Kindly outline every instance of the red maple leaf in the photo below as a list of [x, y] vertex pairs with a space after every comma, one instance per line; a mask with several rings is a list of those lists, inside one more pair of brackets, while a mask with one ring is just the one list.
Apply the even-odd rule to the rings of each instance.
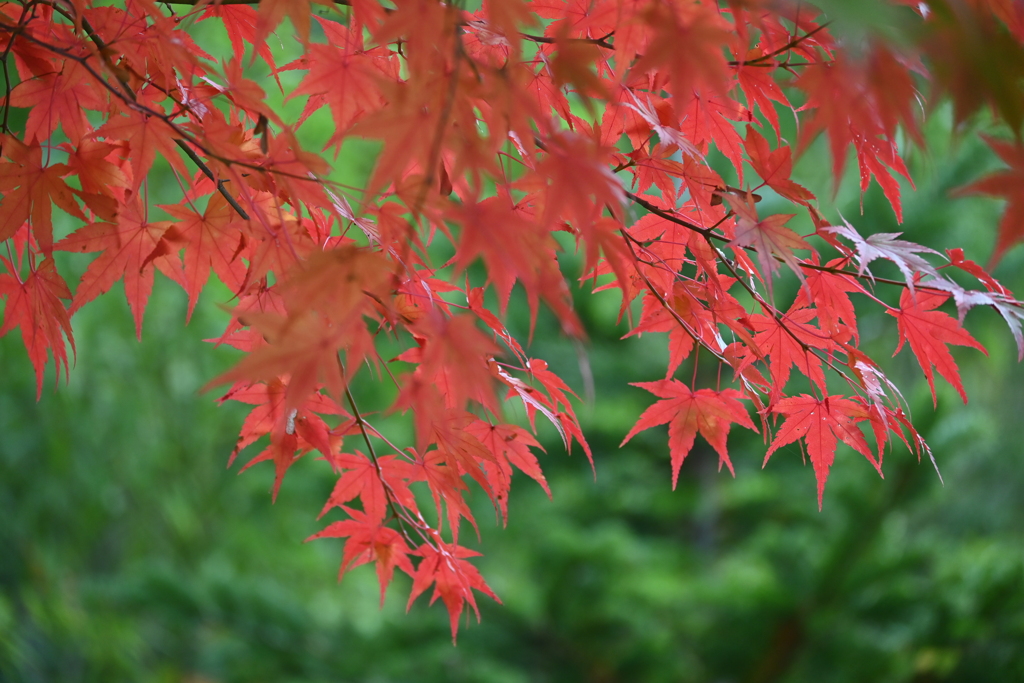
[[818, 387], [824, 390], [825, 378], [820, 359], [812, 350], [816, 348], [827, 349], [833, 345], [833, 341], [828, 334], [808, 324], [817, 315], [813, 309], [800, 307], [795, 304], [788, 312], [777, 317], [763, 314], [752, 314], [749, 319], [756, 333], [753, 338], [755, 346], [768, 359], [772, 385], [773, 396], [780, 394], [789, 379], [793, 364]]
[[[174, 170], [183, 175], [187, 174], [179, 149], [174, 140], [181, 136], [162, 118], [136, 109], [127, 109], [124, 116], [112, 117], [99, 129], [95, 132], [95, 136], [111, 140], [126, 140], [128, 144], [128, 158], [131, 164], [132, 176], [130, 188], [136, 192], [158, 156], [166, 160]], [[162, 114], [163, 108], [160, 102], [166, 96], [153, 87], [148, 87], [138, 95], [139, 103]]]
[[449, 611], [452, 634], [454, 643], [457, 633], [459, 617], [466, 602], [472, 607], [479, 622], [479, 611], [472, 590], [478, 590], [501, 604], [501, 601], [486, 583], [476, 568], [464, 558], [478, 556], [479, 553], [457, 545], [444, 543], [438, 539], [436, 548], [428, 544], [422, 545], [414, 552], [423, 558], [416, 570], [413, 580], [413, 585], [407, 608], [432, 584], [436, 587], [429, 603], [431, 604], [440, 596]]
[[54, 245], [55, 250], [78, 252], [103, 252], [90, 263], [75, 294], [69, 312], [73, 314], [84, 305], [106, 291], [119, 279], [124, 279], [125, 293], [135, 321], [137, 336], [141, 339], [143, 314], [153, 285], [154, 267], [184, 287], [181, 263], [174, 248], [163, 236], [172, 223], [166, 221], [149, 222], [139, 196], [133, 195], [117, 216], [116, 223], [99, 222], [84, 226]]
[[684, 112], [679, 128], [689, 142], [703, 152], [707, 152], [709, 143], [714, 142], [715, 146], [728, 158], [737, 172], [739, 182], [743, 184], [743, 161], [742, 156], [743, 140], [732, 121], [747, 123], [754, 121], [754, 117], [746, 107], [728, 98], [717, 96], [704, 96], [696, 92]]
[[6, 155], [12, 163], [0, 163], [0, 241], [11, 238], [27, 219], [31, 223], [33, 234], [44, 254], [49, 255], [53, 248], [52, 207], [56, 205], [71, 215], [84, 220], [84, 216], [74, 199], [73, 192], [62, 178], [70, 169], [64, 164], [44, 165], [41, 148], [38, 142], [28, 145], [10, 136], [3, 136], [0, 140]]
[[786, 416], [786, 420], [776, 435], [765, 457], [764, 464], [778, 448], [803, 438], [806, 444], [817, 482], [819, 510], [822, 505], [823, 492], [839, 439], [867, 458], [881, 475], [881, 468], [871, 451], [863, 434], [856, 423], [869, 417], [864, 405], [840, 395], [834, 395], [821, 399], [804, 394], [800, 396], [784, 398], [773, 407], [773, 412]]
[[[418, 457], [412, 465], [418, 475], [410, 479], [426, 481], [440, 521], [445, 514], [453, 536], [453, 540], [457, 540], [461, 519], [466, 518], [478, 533], [477, 525], [470, 509], [464, 500], [463, 493], [468, 487], [460, 474], [457, 464], [453, 465], [449, 456], [443, 450], [433, 449]], [[414, 449], [409, 449], [410, 453], [415, 453]]]
[[20, 327], [23, 342], [35, 371], [37, 387], [37, 401], [41, 395], [44, 369], [50, 353], [53, 355], [58, 382], [63, 367], [64, 376], [68, 377], [68, 361], [64, 336], [71, 345], [73, 352], [75, 347], [69, 315], [60, 299], [71, 299], [71, 293], [64, 279], [59, 275], [52, 259], [48, 258], [39, 263], [24, 280], [17, 277], [14, 265], [6, 258], [0, 256], [0, 261], [7, 269], [8, 273], [0, 273], [0, 297], [6, 298], [0, 337], [16, 327]]
[[316, 391], [300, 406], [293, 411], [286, 412], [284, 399], [287, 386], [286, 382], [276, 378], [266, 383], [243, 384], [232, 388], [219, 401], [233, 400], [255, 406], [246, 417], [240, 430], [240, 434], [228, 462], [229, 468], [240, 452], [263, 436], [272, 434], [275, 430], [281, 432], [291, 431], [297, 433], [310, 447], [319, 449], [326, 457], [337, 450], [327, 434], [328, 430], [320, 415], [332, 415], [350, 419], [349, 415], [329, 397]]
[[766, 184], [782, 196], [794, 202], [803, 204], [813, 199], [813, 195], [805, 188], [790, 179], [793, 164], [790, 146], [781, 145], [772, 151], [763, 136], [755, 128], [749, 127], [744, 145], [753, 168]]
[[[864, 293], [864, 288], [850, 275], [809, 268], [804, 269], [805, 286], [800, 288], [795, 302], [799, 305], [814, 305], [821, 328], [835, 337], [842, 337], [848, 332], [855, 340], [859, 339], [855, 309], [847, 293]], [[826, 263], [825, 268], [841, 269], [849, 260], [845, 258], [838, 258]], [[816, 253], [812, 258], [812, 265], [818, 265]]]
[[1007, 204], [999, 225], [999, 234], [989, 264], [989, 268], [994, 267], [1008, 249], [1024, 239], [1024, 147], [1020, 142], [1010, 143], [983, 135], [986, 142], [1010, 168], [992, 173], [966, 186], [957, 189], [954, 194], [961, 195], [981, 194], [1007, 199]]
[[26, 78], [12, 90], [9, 105], [30, 109], [25, 126], [24, 140], [47, 140], [59, 125], [71, 143], [76, 146], [91, 129], [84, 110], [102, 111], [108, 106], [106, 94], [90, 76], [83, 65], [72, 59], [66, 59], [52, 71]]
[[986, 350], [952, 317], [940, 311], [934, 310], [948, 299], [950, 295], [918, 290], [914, 295], [906, 289], [901, 296], [899, 308], [886, 311], [897, 319], [900, 340], [894, 355], [908, 342], [927, 379], [933, 395], [933, 404], [937, 404], [932, 368], [936, 368], [941, 375], [956, 388], [965, 404], [967, 397], [961, 382], [957, 366], [946, 345], [953, 344], [973, 347], [987, 354]]
[[253, 57], [258, 56], [264, 61], [280, 84], [277, 68], [271, 51], [265, 40], [256, 41], [257, 26], [260, 20], [256, 8], [244, 5], [228, 5], [215, 3], [207, 6], [201, 16], [200, 20], [216, 17], [220, 19], [231, 43], [233, 55], [243, 55], [245, 51], [244, 43], [247, 42], [253, 45], [254, 51]]
[[[776, 133], [776, 137], [781, 137], [778, 115], [773, 102], [777, 102], [792, 110], [792, 107], [780, 85], [775, 81], [769, 71], [757, 64], [750, 66], [742, 64], [736, 67], [738, 83], [746, 98], [749, 109], [753, 110], [755, 104], [772, 126]], [[746, 56], [746, 61], [754, 60], [763, 56], [766, 50], [754, 49], [749, 51]]]
[[692, 448], [698, 431], [719, 454], [719, 469], [724, 463], [735, 476], [726, 446], [726, 441], [732, 422], [757, 432], [740, 400], [744, 396], [734, 388], [717, 391], [706, 389], [694, 390], [673, 378], [654, 382], [632, 383], [663, 399], [650, 406], [641, 416], [620, 445], [624, 445], [639, 432], [661, 424], [669, 423], [669, 444], [673, 475], [672, 485], [675, 490], [681, 465]]
[[274, 31], [286, 16], [290, 19], [300, 41], [304, 44], [308, 42], [311, 25], [312, 4], [331, 6], [330, 0], [260, 0], [253, 44], [258, 47], [265, 45], [267, 36]]
[[166, 238], [185, 245], [184, 268], [185, 287], [189, 300], [186, 320], [190, 319], [200, 292], [208, 279], [211, 267], [223, 283], [233, 292], [239, 292], [245, 279], [246, 269], [239, 256], [242, 245], [242, 235], [235, 224], [240, 219], [221, 194], [217, 193], [210, 197], [204, 211], [201, 216], [192, 203], [159, 206], [178, 221], [168, 233]]
[[[337, 27], [329, 32], [330, 45], [311, 44], [305, 61], [300, 67], [308, 69], [302, 81], [288, 97], [309, 96], [302, 115], [304, 119], [325, 104], [330, 106], [334, 124], [334, 132], [325, 147], [336, 146], [339, 151], [346, 134], [353, 125], [366, 115], [380, 109], [386, 102], [381, 93], [380, 83], [385, 79], [394, 79], [398, 72], [398, 62], [393, 59], [390, 50], [379, 48], [363, 51], [361, 38], [334, 22], [321, 22], [327, 31], [327, 26]], [[281, 68], [284, 70], [300, 66], [294, 62]]]
[[368, 521], [382, 522], [385, 518], [390, 498], [407, 508], [415, 509], [415, 500], [408, 486], [409, 480], [416, 478], [416, 467], [393, 455], [378, 457], [375, 462], [357, 450], [354, 454], [342, 453], [328, 458], [334, 468], [347, 470], [339, 477], [318, 519], [334, 507], [340, 507], [358, 496]]
[[536, 481], [551, 498], [551, 491], [535, 455], [531, 452], [531, 447], [543, 449], [534, 437], [520, 426], [502, 424], [489, 424], [481, 420], [476, 420], [465, 429], [488, 449], [494, 457], [494, 462], [485, 461], [481, 463], [503, 521], [507, 524], [507, 502], [513, 465]]
[[799, 235], [784, 226], [796, 214], [779, 214], [759, 219], [753, 198], [749, 192], [742, 200], [731, 195], [725, 196], [737, 217], [734, 237], [730, 244], [734, 249], [753, 248], [769, 294], [769, 299], [773, 299], [773, 278], [779, 267], [778, 259], [785, 263], [802, 281], [804, 276], [794, 249], [811, 250], [811, 246]]
[[396, 566], [411, 576], [417, 576], [408, 555], [411, 552], [404, 538], [395, 530], [382, 525], [378, 520], [362, 512], [345, 507], [345, 511], [351, 519], [331, 523], [321, 531], [309, 537], [306, 541], [322, 538], [340, 538], [347, 537], [339, 570], [339, 582], [347, 571], [366, 563], [375, 562], [381, 593], [381, 605], [383, 605], [387, 588], [391, 581]]
[[[899, 183], [893, 175], [893, 170], [912, 182], [893, 139], [895, 122], [883, 117], [883, 113], [912, 110], [895, 103], [897, 97], [891, 92], [886, 100], [884, 85], [868, 81], [864, 71], [853, 66], [846, 60], [836, 58], [824, 63], [820, 62], [808, 64], [802, 71], [795, 84], [808, 93], [808, 100], [800, 110], [814, 109], [814, 113], [801, 129], [800, 148], [804, 149], [819, 132], [827, 130], [833, 158], [832, 174], [837, 187], [842, 177], [848, 148], [854, 145], [860, 170], [861, 193], [866, 192], [872, 176], [879, 182], [896, 215], [898, 222], [902, 222]], [[898, 94], [903, 98], [913, 98], [912, 90]], [[890, 104], [884, 107], [879, 104], [884, 100]]]

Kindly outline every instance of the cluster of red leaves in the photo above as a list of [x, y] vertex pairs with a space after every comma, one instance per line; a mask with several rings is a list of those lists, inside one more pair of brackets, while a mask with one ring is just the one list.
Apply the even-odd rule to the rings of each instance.
[[[673, 484], [699, 433], [732, 471], [726, 440], [733, 424], [765, 434], [769, 456], [794, 441], [810, 456], [820, 499], [840, 440], [868, 459], [880, 473], [885, 446], [895, 437], [920, 453], [928, 449], [907, 418], [899, 393], [860, 345], [854, 294], [897, 318], [897, 350], [908, 342], [934, 391], [933, 369], [964, 395], [949, 343], [982, 348], [960, 325], [971, 306], [992, 306], [1006, 318], [1023, 353], [1020, 302], [959, 250], [948, 251], [948, 265], [978, 279], [984, 289], [964, 289], [932, 263], [942, 255], [889, 234], [869, 235], [824, 218], [812, 193], [791, 179], [794, 151], [783, 137], [780, 114], [798, 119], [797, 151], [824, 132], [833, 154], [836, 184], [852, 145], [864, 191], [874, 177], [901, 219], [899, 129], [920, 144], [919, 88], [929, 83], [954, 98], [958, 120], [987, 105], [1011, 124], [1019, 123], [1023, 22], [1000, 1], [915, 3], [920, 40], [903, 45], [872, 43], [852, 55], [828, 31], [826, 18], [805, 2], [661, 0], [485, 0], [479, 12], [432, 0], [261, 0], [257, 6], [187, 2], [184, 14], [150, 0], [96, 7], [86, 0], [0, 2], [0, 40], [7, 84], [0, 127], [0, 240], [6, 243], [0, 292], [6, 301], [1, 334], [19, 326], [40, 385], [49, 356], [67, 373], [71, 314], [122, 279], [139, 336], [156, 269], [185, 288], [191, 313], [211, 271], [236, 295], [231, 322], [220, 341], [248, 353], [235, 368], [210, 383], [232, 385], [225, 398], [253, 405], [231, 458], [258, 441], [266, 446], [246, 464], [273, 461], [275, 495], [287, 470], [304, 454], [317, 450], [339, 476], [321, 515], [340, 509], [345, 516], [314, 536], [345, 538], [341, 571], [373, 562], [384, 594], [396, 567], [413, 577], [411, 601], [432, 586], [450, 612], [453, 637], [465, 603], [476, 609], [474, 590], [495, 597], [458, 542], [462, 520], [477, 526], [465, 496], [471, 481], [485, 491], [503, 520], [514, 468], [547, 487], [531, 431], [506, 421], [503, 402], [519, 402], [533, 425], [538, 413], [591, 456], [572, 405], [573, 391], [541, 360], [529, 357], [501, 319], [518, 283], [534, 316], [543, 301], [575, 338], [584, 334], [557, 258], [568, 234], [583, 256], [582, 278], [621, 291], [622, 314], [639, 313], [630, 333], [666, 332], [670, 358], [664, 379], [636, 384], [658, 397], [626, 437], [667, 422]], [[299, 143], [302, 126], [324, 108], [334, 124], [326, 148], [338, 151], [353, 137], [382, 142], [371, 177], [357, 193], [331, 182], [329, 163]], [[995, 258], [1024, 237], [1020, 146], [989, 141], [1010, 167], [963, 190], [1009, 198]], [[397, 445], [358, 409], [350, 387], [373, 373], [397, 387], [391, 410], [411, 414], [416, 442]], [[965, 55], [992, 43], [1007, 66], [1008, 94], [983, 87]], [[164, 159], [183, 190], [180, 203], [151, 208], [144, 197], [156, 158]], [[674, 377], [682, 362], [701, 353], [732, 386], [697, 387]], [[199, 23], [223, 27], [235, 56], [218, 64], [187, 32]], [[796, 214], [763, 215], [757, 205], [765, 193], [809, 216], [815, 232], [802, 236], [786, 225]], [[60, 251], [99, 253], [72, 289], [54, 264]], [[305, 103], [294, 122], [267, 104], [266, 86]], [[784, 306], [772, 284], [785, 266], [801, 280], [797, 296]], [[279, 66], [267, 41], [275, 33], [300, 56]], [[876, 279], [867, 267], [879, 258], [894, 262], [904, 279]], [[53, 206], [83, 226], [55, 237]], [[298, 87], [285, 93], [281, 73], [299, 71]], [[396, 357], [381, 356], [382, 340], [405, 345]], [[466, 270], [480, 262], [487, 281], [471, 284]], [[451, 245], [451, 260], [435, 263], [438, 243]], [[960, 320], [937, 309], [952, 297]], [[886, 304], [878, 284], [903, 292]], [[713, 147], [727, 163], [706, 162]], [[274, 76], [258, 83], [257, 66]], [[23, 109], [23, 126], [8, 115]]]

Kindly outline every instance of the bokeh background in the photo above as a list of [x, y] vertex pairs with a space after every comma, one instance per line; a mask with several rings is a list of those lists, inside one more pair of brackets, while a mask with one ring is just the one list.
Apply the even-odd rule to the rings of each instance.
[[[665, 428], [651, 429], [620, 449], [618, 444], [653, 396], [626, 383], [659, 379], [667, 356], [663, 334], [621, 340], [617, 296], [581, 288], [577, 305], [591, 335], [585, 355], [594, 378], [594, 396], [577, 407], [596, 458], [596, 480], [581, 452], [568, 457], [554, 433], [541, 431], [553, 500], [521, 474], [513, 488], [507, 529], [496, 523], [480, 494], [474, 501], [483, 539], [478, 566], [505, 604], [480, 599], [482, 623], [465, 617], [453, 648], [446, 611], [423, 598], [405, 614], [410, 580], [399, 574], [382, 609], [373, 569], [362, 567], [335, 583], [342, 540], [302, 541], [333, 518], [315, 519], [334, 482], [328, 465], [311, 457], [290, 470], [275, 505], [270, 502], [271, 466], [259, 465], [242, 475], [225, 466], [246, 408], [197, 391], [238, 356], [204, 341], [222, 332], [230, 293], [212, 284], [187, 327], [185, 294], [159, 276], [139, 344], [119, 285], [74, 318], [78, 357], [69, 383], [36, 398], [31, 368], [16, 334], [0, 340], [0, 681], [281, 682], [487, 681], [497, 683], [560, 681], [911, 682], [1024, 680], [1024, 373], [1006, 325], [990, 311], [971, 311], [967, 326], [990, 352], [953, 348], [971, 401], [966, 407], [941, 378], [937, 408], [908, 349], [885, 363], [935, 454], [944, 479], [901, 446], [886, 453], [883, 481], [863, 458], [841, 445], [820, 513], [817, 508], [813, 473], [796, 447], [782, 448], [762, 471], [763, 438], [736, 428], [728, 439], [737, 477], [717, 471], [717, 455], [699, 438], [672, 492]], [[818, 194], [829, 217], [845, 216], [866, 233], [905, 230], [907, 238], [940, 249], [957, 245], [983, 263], [991, 252], [1002, 203], [982, 198], [949, 199], [949, 191], [1000, 165], [978, 136], [981, 122], [952, 134], [948, 110], [938, 106], [927, 129], [930, 153], [907, 152], [917, 191], [905, 186], [905, 222], [900, 227], [874, 184], [861, 202], [853, 168], [833, 199], [827, 153], [820, 141], [803, 155], [794, 177]], [[578, 352], [543, 312], [530, 354], [549, 360], [584, 395]], [[896, 346], [895, 321], [878, 307], [860, 306], [863, 345], [876, 359], [887, 360]], [[339, 156], [337, 179], [356, 185], [372, 166], [372, 147], [353, 143]], [[1019, 295], [1024, 293], [1024, 247], [1007, 255], [995, 274]], [[383, 404], [373, 385], [361, 385], [361, 404]], [[313, 120], [305, 134], [326, 139], [328, 120]], [[175, 202], [172, 176], [152, 188]], [[529, 320], [512, 311], [509, 325], [525, 334]], [[764, 213], [786, 211], [766, 192]], [[409, 431], [399, 415], [388, 421], [400, 435]], [[85, 262], [67, 254], [66, 267], [83, 269]], [[569, 253], [563, 265], [576, 274], [580, 264]]]

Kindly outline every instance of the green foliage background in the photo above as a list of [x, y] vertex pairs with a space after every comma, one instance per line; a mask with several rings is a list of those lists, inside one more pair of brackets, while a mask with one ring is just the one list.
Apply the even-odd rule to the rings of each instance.
[[[328, 521], [314, 519], [334, 483], [327, 464], [309, 459], [290, 470], [276, 504], [271, 506], [269, 464], [238, 477], [224, 466], [246, 408], [196, 391], [236, 356], [201, 340], [219, 335], [227, 318], [212, 302], [229, 300], [227, 291], [211, 287], [186, 328], [184, 294], [159, 279], [139, 344], [118, 287], [75, 317], [78, 359], [69, 384], [35, 402], [31, 369], [16, 335], [0, 343], [0, 681], [293, 682], [484, 681], [498, 683], [558, 681], [1024, 681], [1024, 374], [1006, 326], [989, 311], [972, 311], [967, 325], [991, 354], [956, 353], [971, 401], [966, 408], [942, 379], [937, 411], [916, 363], [906, 350], [888, 364], [937, 456], [946, 483], [902, 447], [887, 454], [883, 481], [862, 458], [842, 445], [819, 514], [812, 473], [795, 448], [781, 449], [762, 472], [762, 437], [736, 430], [729, 440], [737, 477], [717, 472], [717, 455], [700, 439], [672, 492], [664, 429], [647, 431], [621, 450], [617, 444], [653, 397], [625, 383], [658, 379], [666, 354], [661, 334], [620, 340], [615, 295], [581, 292], [577, 304], [592, 336], [587, 349], [597, 400], [579, 408], [596, 459], [596, 482], [580, 452], [567, 459], [554, 433], [542, 432], [548, 453], [542, 460], [555, 499], [521, 476], [513, 490], [508, 528], [499, 527], [481, 495], [475, 502], [484, 542], [479, 567], [506, 604], [481, 603], [483, 622], [465, 622], [452, 648], [445, 611], [422, 600], [404, 615], [409, 580], [399, 575], [382, 610], [372, 569], [363, 567], [334, 585], [342, 541], [301, 542]], [[908, 238], [936, 248], [963, 246], [979, 262], [991, 251], [1000, 205], [983, 199], [949, 200], [947, 191], [998, 165], [973, 130], [950, 139], [948, 117], [939, 112], [929, 133], [930, 155], [910, 154], [917, 189], [905, 197], [905, 223], [898, 227], [877, 186], [866, 193], [862, 216], [852, 177], [845, 182], [833, 206], [866, 232], [905, 230]], [[554, 321], [542, 314], [532, 351], [572, 377], [579, 358]], [[895, 322], [876, 308], [862, 308], [862, 337], [871, 355], [884, 360], [895, 347]], [[828, 200], [827, 153], [819, 143], [801, 160], [795, 177]], [[995, 274], [1019, 294], [1024, 292], [1024, 248], [1010, 253]], [[365, 149], [346, 150], [337, 163], [349, 182], [369, 167]], [[374, 405], [372, 387], [360, 399]]]

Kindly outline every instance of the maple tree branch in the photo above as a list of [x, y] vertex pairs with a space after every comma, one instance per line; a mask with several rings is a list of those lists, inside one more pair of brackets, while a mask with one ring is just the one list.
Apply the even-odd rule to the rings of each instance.
[[[14, 45], [14, 35], [8, 41], [8, 43], [0, 59], [2, 65], [5, 89], [5, 93], [3, 109], [3, 116], [1, 125], [3, 133], [10, 134], [9, 119], [10, 105], [9, 103], [12, 90], [9, 68], [8, 58]], [[0, 145], [0, 151], [2, 151], [2, 145]]]
[[[401, 529], [402, 534], [409, 543], [415, 543], [405, 527], [405, 520], [415, 527], [425, 542], [430, 543], [428, 536], [424, 535], [420, 526], [411, 518], [407, 520], [398, 510], [394, 491], [386, 479], [367, 430], [368, 425], [363, 418], [356, 404], [350, 389], [346, 383], [345, 394], [351, 408], [354, 420], [359, 428], [368, 450], [368, 456], [375, 469], [377, 476], [383, 487], [389, 508]], [[344, 369], [339, 358], [337, 363]]]
[[[58, 46], [49, 44], [6, 24], [0, 23], [0, 30], [5, 30], [13, 34], [8, 47], [13, 44], [13, 36], [18, 35], [56, 54], [79, 63], [99, 83], [128, 106], [145, 114], [159, 118], [179, 133], [183, 133], [169, 116], [138, 104], [134, 92], [109, 61], [107, 55], [107, 46], [100, 36], [89, 26], [86, 20], [82, 17], [82, 27], [99, 50], [100, 58], [122, 86], [124, 94], [111, 86], [88, 62], [88, 56], [80, 57]], [[203, 146], [183, 134], [182, 138], [175, 138], [174, 141], [209, 179], [215, 182], [218, 191], [243, 220], [249, 220], [249, 216], [225, 187], [225, 181], [216, 178], [212, 171], [194, 151], [188, 147], [185, 141], [190, 142], [213, 158], [226, 163], [231, 162], [210, 154]], [[5, 107], [4, 126], [6, 127], [7, 111], [10, 107]], [[6, 77], [6, 54], [4, 60], [4, 71]], [[62, 12], [65, 16], [73, 21], [73, 18]]]
[[[715, 233], [712, 228], [703, 228], [696, 224], [681, 218], [624, 189], [625, 195], [635, 203], [662, 218], [693, 231], [708, 239], [727, 243], [731, 241], [727, 237]], [[903, 288], [909, 288], [909, 284], [904, 281], [881, 277], [875, 277], [868, 273], [864, 273], [826, 266], [812, 264], [800, 261], [798, 265], [802, 268], [839, 275], [846, 275], [861, 280], [899, 286]], [[915, 288], [948, 294], [946, 290], [930, 287], [925, 283]], [[779, 256], [772, 255], [777, 262], [785, 263]], [[728, 262], [725, 256], [718, 252], [723, 261]], [[745, 250], [752, 250], [748, 246]]]
[[[210, 7], [221, 5], [258, 5], [261, 0], [157, 0], [160, 4]], [[331, 0], [337, 5], [351, 6], [351, 0]]]
[[624, 195], [637, 204], [658, 216], [664, 219], [689, 229], [701, 235], [707, 239], [713, 239], [726, 242], [730, 241], [728, 238], [714, 233], [712, 229], [708, 228], [704, 228], [696, 224], [681, 218], [624, 189]]
[[[766, 63], [774, 57], [787, 52], [797, 47], [803, 42], [826, 28], [832, 22], [826, 21], [819, 26], [803, 35], [795, 38], [788, 43], [775, 50], [750, 60], [740, 60], [728, 62], [732, 66], [743, 66], [760, 65]], [[772, 66], [770, 63], [765, 65]]]
[[212, 171], [205, 163], [188, 145], [184, 139], [176, 138], [174, 141], [196, 165], [202, 173], [215, 183], [218, 191], [224, 198], [231, 207], [244, 220], [249, 220], [250, 216], [239, 204], [235, 198], [228, 192], [225, 186], [226, 181], [222, 179], [218, 179]]
[[[607, 42], [608, 38], [614, 35], [613, 31], [600, 38], [569, 38], [564, 42], [571, 42], [584, 43], [596, 45], [607, 49], [614, 50], [615, 48], [614, 44]], [[555, 38], [541, 36], [520, 32], [520, 37], [525, 40], [537, 43], [546, 44], [554, 44], [559, 41]]]
[[[800, 339], [784, 322], [785, 315], [772, 305], [767, 303], [759, 293], [740, 276], [731, 260], [714, 244], [714, 240], [730, 242], [728, 238], [714, 233], [712, 229], [702, 227], [673, 215], [625, 189], [626, 196], [639, 205], [658, 216], [689, 229], [703, 236], [709, 245], [732, 275], [750, 295], [805, 352], [825, 362], [827, 366], [849, 382], [853, 381], [828, 358], [823, 358], [811, 347]], [[699, 339], [662, 295], [654, 287], [645, 274], [638, 270], [648, 289], [659, 301], [667, 312], [681, 324], [690, 336], [702, 346], [710, 351], [723, 362], [727, 362], [723, 357]], [[630, 239], [636, 241], [622, 229], [624, 236], [632, 254], [639, 261]]]
[[[648, 291], [661, 303], [663, 307], [698, 345], [704, 347], [723, 363], [728, 361], [713, 348], [709, 347], [706, 343], [675, 310], [642, 270], [637, 269], [638, 274], [644, 282]], [[635, 260], [640, 261], [633, 244], [637, 240], [621, 227], [619, 231]]]

